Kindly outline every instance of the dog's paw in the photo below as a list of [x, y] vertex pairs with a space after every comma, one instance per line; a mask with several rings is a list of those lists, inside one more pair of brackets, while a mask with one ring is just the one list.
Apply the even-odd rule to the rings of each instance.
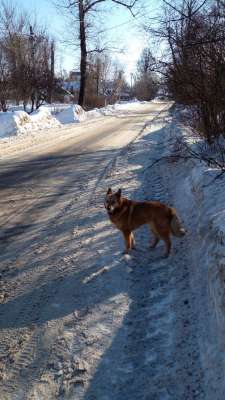
[[127, 262], [129, 262], [132, 258], [131, 254], [127, 253], [124, 253], [123, 255], [123, 259]]
[[163, 259], [167, 259], [169, 257], [169, 253], [164, 253], [162, 256]]

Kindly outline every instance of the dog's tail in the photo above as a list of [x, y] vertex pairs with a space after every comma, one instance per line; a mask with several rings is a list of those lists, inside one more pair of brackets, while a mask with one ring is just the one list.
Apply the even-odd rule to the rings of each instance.
[[180, 219], [177, 214], [175, 209], [173, 208], [171, 208], [171, 220], [170, 224], [171, 230], [173, 235], [177, 237], [183, 237], [186, 233], [185, 229], [182, 226], [181, 220]]

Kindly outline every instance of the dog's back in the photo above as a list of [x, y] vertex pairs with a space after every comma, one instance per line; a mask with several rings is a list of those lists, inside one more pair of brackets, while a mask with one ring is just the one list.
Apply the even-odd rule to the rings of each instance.
[[137, 201], [133, 201], [129, 200], [129, 208], [130, 228], [133, 230], [137, 229], [140, 226], [144, 224], [155, 223], [155, 222], [164, 225], [169, 224], [170, 220], [170, 208], [165, 205], [157, 201], [145, 201], [141, 202]]

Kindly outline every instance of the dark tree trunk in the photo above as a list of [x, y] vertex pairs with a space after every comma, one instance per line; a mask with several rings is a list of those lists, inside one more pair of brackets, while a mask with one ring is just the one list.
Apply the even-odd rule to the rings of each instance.
[[48, 94], [48, 103], [52, 103], [53, 90], [54, 86], [54, 74], [55, 56], [55, 50], [54, 41], [52, 41], [51, 44], [51, 66], [49, 79]]
[[87, 58], [86, 38], [85, 27], [85, 23], [84, 18], [85, 20], [85, 14], [83, 0], [79, 0], [79, 11], [80, 31], [80, 47], [81, 51], [80, 70], [80, 75], [81, 73], [80, 82], [80, 87], [78, 103], [81, 106], [85, 105], [84, 104], [85, 93], [86, 81]]
[[34, 111], [35, 99], [35, 95], [34, 91], [31, 95], [31, 108], [29, 113], [32, 113]]
[[7, 112], [7, 107], [6, 100], [2, 98], [0, 101], [0, 110], [4, 111], [2, 112]]

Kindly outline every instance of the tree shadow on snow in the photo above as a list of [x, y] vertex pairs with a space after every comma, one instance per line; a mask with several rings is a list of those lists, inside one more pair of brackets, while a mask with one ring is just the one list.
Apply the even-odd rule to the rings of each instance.
[[[149, 373], [147, 356], [151, 357], [151, 352], [146, 335], [151, 329], [151, 321], [148, 316], [148, 310], [144, 310], [145, 319], [139, 320], [139, 310], [144, 302], [144, 296], [152, 291], [152, 277], [156, 270], [168, 269], [168, 262], [161, 259], [162, 246], [151, 253], [141, 235], [138, 240], [138, 250], [132, 253], [131, 261], [127, 261], [121, 255], [123, 244], [119, 232], [115, 231], [108, 236], [109, 227], [103, 223], [107, 218], [105, 209], [95, 215], [88, 215], [88, 208], [83, 216], [75, 200], [84, 192], [88, 173], [97, 174], [99, 166], [104, 159], [103, 168], [114, 154], [111, 150], [85, 154], [59, 155], [51, 159], [36, 159], [20, 165], [14, 165], [10, 170], [0, 173], [0, 183], [3, 193], [10, 190], [13, 198], [14, 188], [22, 194], [23, 190], [31, 185], [34, 178], [40, 185], [40, 196], [37, 201], [19, 212], [18, 221], [12, 226], [6, 224], [0, 236], [0, 246], [3, 250], [0, 259], [5, 264], [9, 263], [9, 269], [4, 272], [9, 282], [26, 275], [30, 272], [37, 273], [37, 281], [26, 286], [24, 292], [0, 305], [0, 329], [9, 329], [28, 327], [34, 324], [38, 326], [88, 308], [91, 309], [125, 292], [130, 300], [130, 306], [108, 348], [102, 356], [92, 380], [84, 396], [84, 400], [100, 399], [110, 393], [110, 398], [118, 400], [143, 399], [143, 393], [147, 393], [152, 378]], [[156, 142], [164, 128], [144, 136], [143, 140]], [[146, 167], [140, 151], [136, 176], [137, 180]], [[76, 237], [70, 233], [82, 228], [78, 241], [84, 236], [83, 249], [77, 248]], [[68, 209], [58, 210], [56, 214], [52, 211], [64, 199], [68, 200]], [[54, 214], [45, 224], [41, 219], [43, 210]], [[102, 195], [102, 199], [89, 198], [90, 193], [86, 194], [85, 201], [103, 201], [105, 193], [97, 193]], [[93, 239], [93, 231], [88, 232], [88, 228], [97, 222], [102, 223], [94, 227], [96, 234]], [[105, 273], [98, 277], [91, 279], [104, 267]], [[53, 176], [56, 182], [49, 198]], [[11, 264], [16, 264], [17, 259], [21, 261], [18, 267], [10, 268]], [[42, 252], [35, 253], [37, 242]], [[137, 380], [133, 375], [134, 368], [139, 375]], [[66, 177], [61, 181], [62, 170]], [[57, 166], [60, 166], [60, 177], [57, 171]], [[152, 299], [152, 308], [157, 299]], [[81, 254], [82, 265], [78, 265]], [[155, 341], [159, 340], [155, 332]], [[154, 361], [152, 371], [154, 375]], [[34, 310], [33, 304], [37, 305]]]

